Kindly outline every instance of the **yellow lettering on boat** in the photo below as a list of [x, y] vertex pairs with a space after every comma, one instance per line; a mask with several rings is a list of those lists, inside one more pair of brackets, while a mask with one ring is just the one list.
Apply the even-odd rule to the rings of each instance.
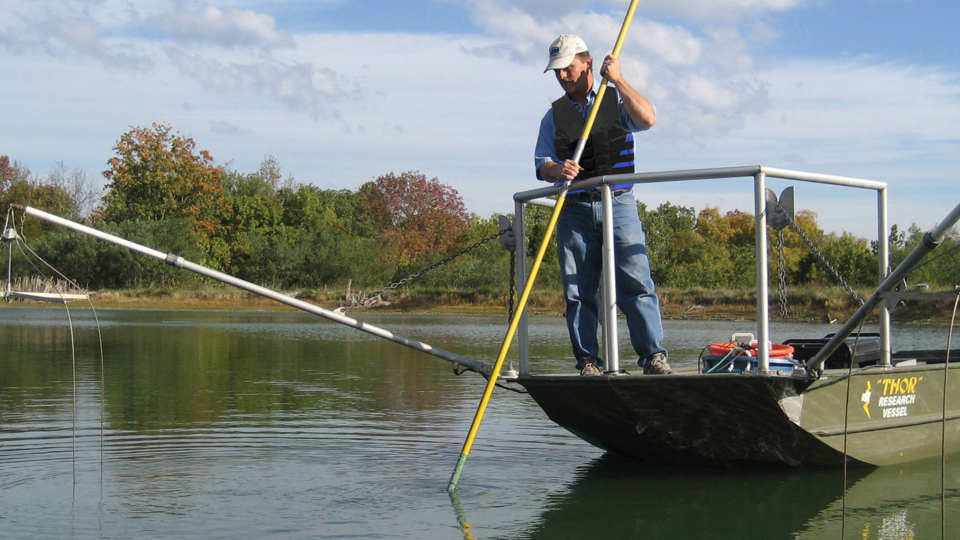
[[[924, 377], [909, 377], [887, 378], [877, 380], [879, 386], [884, 387], [881, 395], [876, 404], [882, 409], [882, 418], [897, 418], [909, 416], [909, 405], [915, 404], [917, 400], [917, 385]], [[863, 405], [866, 411], [867, 402]], [[868, 393], [870, 388], [868, 385]]]
[[923, 380], [923, 377], [902, 377], [896, 378], [882, 379], [878, 380], [878, 385], [882, 385], [884, 389], [882, 395], [909, 394], [916, 394], [916, 388], [918, 383]]

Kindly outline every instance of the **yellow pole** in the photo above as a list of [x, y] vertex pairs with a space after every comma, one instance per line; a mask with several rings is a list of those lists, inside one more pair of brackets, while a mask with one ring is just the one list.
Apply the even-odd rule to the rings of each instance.
[[[596, 99], [590, 114], [584, 128], [578, 148], [573, 159], [578, 162], [582, 152], [582, 147], [589, 135], [598, 112], [600, 103], [604, 97], [607, 86], [608, 79], [605, 74], [598, 89]], [[613, 50], [610, 56], [618, 57], [627, 33], [631, 24], [639, 0], [632, 0]]]
[[[555, 207], [525, 286], [518, 303], [517, 309], [509, 327], [469, 432], [452, 476], [447, 487], [448, 492], [455, 491], [467, 458], [470, 452], [484, 414], [508, 352], [531, 291], [562, 208], [571, 182], [567, 180], [560, 193]], [[572, 159], [578, 163], [596, 117], [607, 86], [607, 77], [604, 75], [591, 111]], [[639, 0], [632, 0], [612, 53], [614, 57], [618, 56], [633, 18]]]

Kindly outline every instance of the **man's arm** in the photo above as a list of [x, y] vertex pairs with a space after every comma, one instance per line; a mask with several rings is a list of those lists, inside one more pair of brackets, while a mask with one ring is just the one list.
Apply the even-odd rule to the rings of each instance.
[[618, 59], [609, 55], [604, 59], [601, 69], [601, 75], [606, 76], [608, 81], [615, 85], [625, 108], [631, 119], [644, 129], [648, 129], [656, 123], [656, 113], [653, 104], [631, 87], [623, 77]]

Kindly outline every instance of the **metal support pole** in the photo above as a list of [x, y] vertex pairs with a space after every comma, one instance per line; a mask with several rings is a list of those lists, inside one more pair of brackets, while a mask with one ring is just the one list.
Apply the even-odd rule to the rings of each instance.
[[[516, 200], [515, 205], [514, 232], [516, 241], [515, 259], [516, 263], [516, 284], [518, 290], [523, 291], [526, 285], [526, 245], [525, 222], [525, 203]], [[522, 313], [517, 332], [520, 375], [530, 375], [529, 360], [529, 338], [528, 319], [526, 310]]]
[[8, 260], [6, 280], [6, 294], [9, 295], [12, 291], [11, 278], [12, 256], [12, 242], [8, 242]]
[[759, 372], [769, 372], [769, 351], [767, 345], [769, 341], [769, 290], [768, 245], [766, 219], [766, 198], [765, 173], [761, 171], [755, 175], [755, 186], [756, 248], [757, 258], [756, 267], [757, 289], [757, 308], [758, 346], [757, 355]]
[[610, 184], [603, 184], [601, 188], [602, 200], [602, 233], [603, 237], [602, 254], [603, 267], [602, 272], [602, 289], [603, 345], [606, 367], [607, 371], [616, 373], [620, 371], [618, 339], [616, 292], [616, 266], [614, 245], [613, 198], [612, 190]]
[[13, 238], [10, 233], [14, 230], [9, 226], [12, 210], [9, 210], [7, 214], [2, 235], [3, 239], [8, 242], [8, 260], [6, 280], [5, 291], [5, 297], [9, 296], [11, 292], [11, 277], [12, 255], [12, 242]]
[[[887, 276], [890, 271], [888, 222], [887, 221], [887, 192], [885, 187], [877, 192], [878, 202], [878, 259], [879, 273], [878, 286]], [[879, 309], [879, 321], [881, 341], [881, 365], [888, 367], [892, 365], [890, 335], [892, 302], [886, 298]]]

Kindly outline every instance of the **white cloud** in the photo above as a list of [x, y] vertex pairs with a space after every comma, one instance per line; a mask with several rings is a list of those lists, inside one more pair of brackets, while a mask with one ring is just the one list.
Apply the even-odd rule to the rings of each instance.
[[238, 135], [248, 133], [250, 130], [241, 127], [229, 122], [217, 120], [210, 120], [210, 128], [212, 132], [216, 133], [234, 135]]
[[10, 9], [7, 17], [0, 21], [0, 45], [14, 52], [38, 51], [61, 58], [93, 57], [112, 69], [127, 69], [142, 70], [150, 67], [152, 60], [143, 50], [150, 42], [174, 42], [188, 44], [205, 43], [228, 48], [243, 47], [267, 51], [274, 49], [296, 47], [291, 35], [278, 28], [272, 16], [243, 9], [208, 6], [191, 10], [181, 10], [184, 4], [179, 0], [161, 0], [130, 2], [119, 0], [87, 1], [85, 5], [69, 0], [8, 0]]
[[286, 63], [273, 60], [254, 62], [225, 64], [217, 60], [206, 59], [198, 55], [192, 55], [173, 47], [165, 47], [164, 52], [180, 73], [199, 82], [204, 89], [219, 92], [230, 92], [251, 91], [270, 96], [295, 111], [308, 111], [316, 118], [328, 113], [327, 101], [344, 98], [348, 94], [341, 86], [340, 77], [330, 69], [315, 67], [311, 64], [298, 62]]
[[241, 87], [243, 83], [241, 75], [234, 69], [214, 60], [205, 60], [197, 55], [190, 55], [179, 49], [172, 47], [165, 47], [164, 52], [176, 68], [184, 75], [196, 80], [204, 89], [219, 92], [228, 92], [235, 91]]
[[[766, 88], [753, 74], [754, 61], [750, 53], [750, 43], [737, 27], [712, 22], [707, 32], [698, 27], [652, 20], [637, 11], [620, 55], [624, 71], [633, 86], [651, 99], [670, 120], [662, 130], [668, 138], [715, 136], [726, 133], [743, 125], [747, 116], [761, 112], [766, 102]], [[622, 25], [626, 2], [592, 2], [584, 6], [573, 3], [547, 10], [541, 5], [529, 2], [509, 3], [502, 0], [478, 0], [471, 3], [476, 23], [502, 41], [474, 53], [485, 57], [497, 56], [527, 65], [545, 65], [547, 45], [560, 33], [577, 33], [585, 40], [595, 57], [601, 57], [613, 49]], [[738, 6], [758, 10], [763, 6], [773, 10], [783, 3], [758, 2], [725, 2], [726, 7]], [[753, 24], [751, 32], [769, 38], [764, 25]]]
[[498, 50], [508, 52], [508, 57], [515, 62], [528, 63], [539, 62], [542, 51], [559, 34], [554, 27], [544, 25], [533, 15], [515, 6], [492, 1], [478, 1], [473, 8], [473, 15], [478, 24], [493, 35], [506, 37], [507, 42], [494, 46], [487, 45], [484, 50]]
[[636, 26], [631, 26], [631, 35], [634, 41], [640, 45], [643, 50], [653, 54], [662, 59], [668, 65], [680, 67], [689, 67], [697, 65], [702, 59], [704, 44], [703, 40], [696, 37], [685, 28], [646, 20], [638, 20]]
[[52, 15], [45, 12], [35, 13], [19, 13], [5, 20], [6, 26], [0, 27], [0, 44], [14, 53], [39, 52], [63, 59], [95, 58], [111, 69], [143, 70], [149, 68], [152, 60], [140, 53], [137, 48], [125, 43], [105, 39], [106, 30], [100, 22], [88, 16], [74, 16], [67, 11], [67, 16]]
[[706, 109], [721, 112], [735, 109], [739, 104], [739, 99], [735, 92], [721, 87], [713, 81], [696, 74], [690, 74], [680, 83], [679, 89], [683, 96], [692, 102]]
[[95, 50], [101, 45], [102, 31], [101, 25], [93, 20], [76, 18], [64, 19], [53, 17], [40, 26], [46, 27], [46, 34], [53, 39], [59, 39], [66, 47], [80, 51], [90, 52]]
[[643, 0], [642, 4], [644, 12], [651, 12], [692, 21], [698, 21], [712, 24], [736, 22], [746, 17], [750, 17], [772, 12], [784, 12], [809, 2], [811, 0]]
[[145, 20], [146, 26], [160, 30], [179, 43], [214, 43], [229, 47], [240, 46], [244, 47], [283, 48], [295, 47], [295, 42], [289, 34], [277, 29], [274, 18], [269, 15], [231, 8], [225, 10], [212, 6], [208, 6], [201, 10], [162, 14], [149, 17]]
[[[637, 16], [649, 16], [650, 13], [694, 21], [721, 22], [731, 22], [745, 17], [772, 12], [783, 12], [808, 2], [812, 0], [641, 0], [637, 8]], [[550, 2], [539, 0], [448, 0], [468, 5], [480, 6], [488, 10], [512, 6], [542, 21], [555, 19], [563, 14], [576, 11], [585, 12], [605, 12], [616, 13], [619, 18], [618, 27], [626, 12], [631, 0], [554, 0]]]
[[889, 136], [928, 141], [959, 140], [960, 134], [960, 75], [933, 68], [871, 62], [868, 58], [851, 61], [792, 61], [764, 71], [762, 76], [769, 81], [779, 98], [773, 110], [763, 117], [772, 124], [786, 125], [812, 139], [851, 139]]
[[238, 71], [247, 77], [256, 88], [271, 95], [294, 110], [308, 110], [316, 112], [322, 109], [321, 105], [326, 100], [344, 97], [344, 91], [339, 87], [336, 74], [331, 70], [324, 68], [316, 68], [308, 63], [299, 63], [288, 65], [272, 62], [263, 62], [237, 66]]

